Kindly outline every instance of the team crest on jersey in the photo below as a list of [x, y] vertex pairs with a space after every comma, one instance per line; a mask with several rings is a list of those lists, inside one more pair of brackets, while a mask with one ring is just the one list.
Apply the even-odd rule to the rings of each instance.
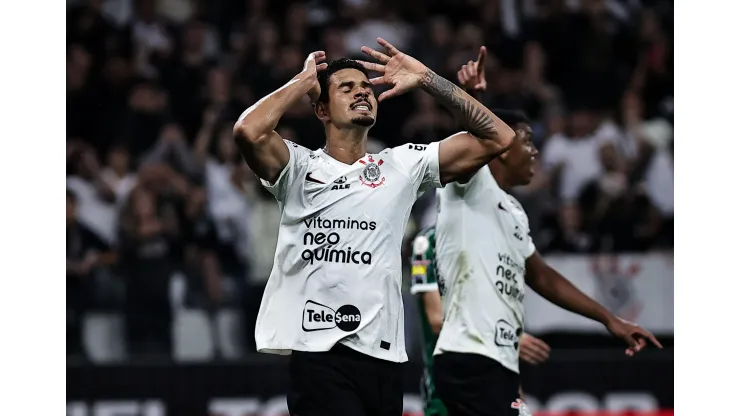
[[383, 163], [383, 160], [381, 159], [376, 162], [372, 156], [368, 156], [368, 161], [360, 160], [360, 161], [365, 167], [362, 172], [359, 178], [362, 184], [369, 187], [374, 188], [378, 187], [384, 184], [386, 178], [381, 174], [380, 167]]

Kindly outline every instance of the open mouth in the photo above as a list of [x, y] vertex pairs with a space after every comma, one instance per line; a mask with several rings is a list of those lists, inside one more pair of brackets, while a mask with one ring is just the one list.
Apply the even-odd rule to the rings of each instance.
[[369, 112], [372, 108], [372, 106], [368, 103], [364, 101], [362, 101], [352, 105], [351, 108], [352, 110], [361, 111], [365, 111]]

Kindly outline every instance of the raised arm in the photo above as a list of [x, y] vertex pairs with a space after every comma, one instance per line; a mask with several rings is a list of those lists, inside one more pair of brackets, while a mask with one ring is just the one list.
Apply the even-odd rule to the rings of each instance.
[[276, 91], [261, 99], [244, 112], [234, 126], [234, 139], [241, 153], [249, 166], [257, 176], [271, 183], [275, 182], [289, 161], [290, 155], [288, 148], [278, 133], [274, 131], [280, 119], [289, 108], [294, 105], [307, 93], [314, 102], [318, 98], [320, 91], [317, 76], [317, 72], [326, 68], [324, 52], [320, 51], [311, 53], [306, 60], [302, 71], [287, 83]]
[[515, 136], [514, 131], [487, 108], [463, 90], [435, 73], [417, 60], [401, 52], [382, 38], [378, 38], [378, 43], [386, 49], [388, 55], [363, 46], [362, 51], [381, 62], [380, 64], [366, 62], [362, 64], [369, 70], [380, 72], [383, 76], [370, 80], [373, 85], [391, 84], [393, 88], [379, 95], [378, 101], [398, 95], [414, 88], [421, 87], [443, 105], [450, 110], [468, 132], [454, 135], [440, 142], [439, 157], [440, 178], [442, 185], [470, 175], [507, 150]]

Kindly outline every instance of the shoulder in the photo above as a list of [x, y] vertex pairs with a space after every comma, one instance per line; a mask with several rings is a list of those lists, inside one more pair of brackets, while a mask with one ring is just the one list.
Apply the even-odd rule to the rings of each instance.
[[510, 201], [515, 208], [515, 209], [520, 210], [520, 211], [525, 213], [525, 211], [523, 207], [519, 201], [512, 195], [511, 194], [507, 194], [509, 198]]
[[437, 143], [427, 144], [421, 144], [408, 143], [384, 150], [379, 154], [389, 154], [395, 157], [404, 158], [420, 158], [429, 147], [434, 145]]
[[517, 215], [524, 224], [528, 227], [529, 225], [528, 216], [525, 210], [521, 204], [513, 195], [507, 194], [510, 201], [515, 210]]
[[282, 139], [288, 148], [291, 154], [296, 154], [307, 157], [310, 155], [314, 155], [315, 151], [313, 151], [288, 139]]
[[308, 169], [311, 162], [320, 159], [319, 153], [322, 150], [312, 150], [308, 148], [287, 139], [283, 139], [290, 153], [290, 163], [291, 169], [302, 168]]
[[492, 185], [498, 188], [498, 185], [492, 175], [491, 176], [489, 167], [485, 165], [465, 179], [458, 181], [449, 183], [444, 187], [438, 191], [438, 194], [446, 194], [455, 197], [469, 197], [474, 194], [477, 195], [480, 188], [486, 185], [485, 179], [486, 175], [490, 176]]

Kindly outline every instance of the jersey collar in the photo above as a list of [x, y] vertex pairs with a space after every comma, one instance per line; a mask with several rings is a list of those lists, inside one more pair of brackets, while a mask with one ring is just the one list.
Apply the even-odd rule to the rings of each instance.
[[[353, 164], [347, 164], [343, 162], [337, 160], [327, 153], [322, 149], [319, 149], [314, 152], [328, 163], [338, 168], [344, 168], [355, 165]], [[363, 158], [369, 154], [367, 152]]]

